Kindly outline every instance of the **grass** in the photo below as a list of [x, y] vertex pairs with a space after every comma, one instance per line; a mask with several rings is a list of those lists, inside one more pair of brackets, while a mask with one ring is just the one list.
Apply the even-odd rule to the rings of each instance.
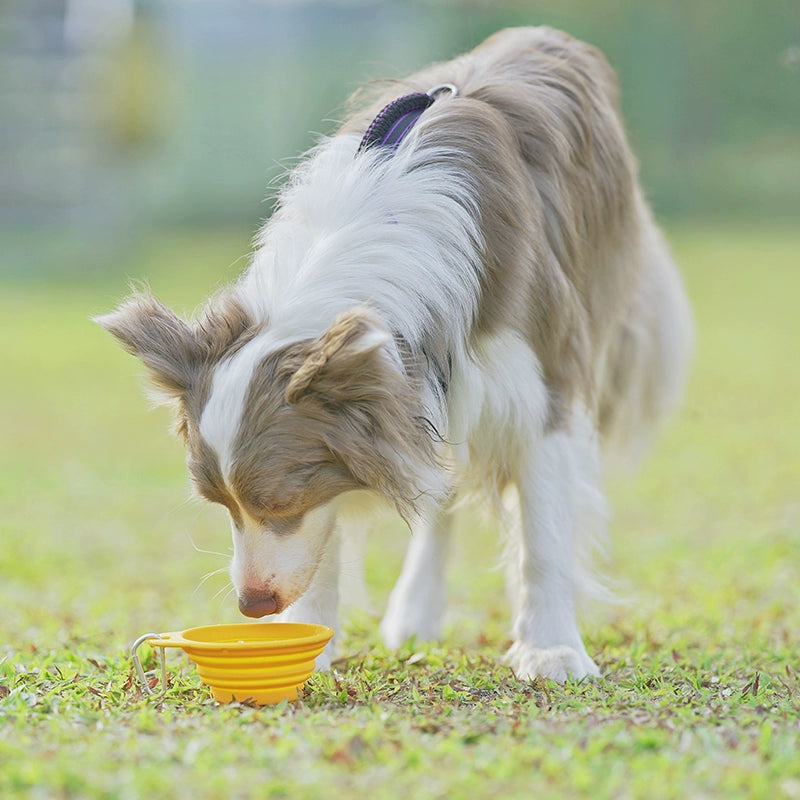
[[[630, 603], [586, 615], [585, 640], [606, 674], [602, 681], [563, 685], [520, 681], [497, 661], [508, 641], [501, 576], [495, 531], [466, 514], [450, 574], [452, 606], [445, 646], [414, 645], [388, 653], [378, 643], [376, 620], [366, 614], [350, 622], [344, 657], [332, 674], [313, 676], [303, 702], [266, 708], [215, 705], [184, 656], [169, 654], [169, 689], [160, 703], [142, 696], [133, 675], [126, 645], [141, 633], [237, 619], [224, 573], [201, 577], [224, 567], [228, 552], [227, 521], [218, 510], [188, 502], [181, 446], [166, 436], [167, 412], [147, 410], [133, 378], [139, 367], [86, 319], [111, 305], [125, 291], [122, 270], [148, 281], [165, 300], [189, 309], [224, 277], [235, 274], [248, 237], [217, 233], [156, 238], [121, 267], [76, 284], [58, 276], [49, 283], [7, 279], [0, 300], [4, 385], [0, 397], [0, 530], [0, 796], [7, 798], [314, 798], [347, 796], [436, 798], [524, 797], [695, 798], [736, 797], [800, 798], [800, 580], [800, 417], [798, 233], [774, 228], [675, 229], [671, 238], [684, 269], [698, 320], [698, 352], [686, 407], [663, 433], [643, 470], [633, 478], [611, 478], [613, 552], [608, 566]], [[380, 523], [369, 557], [373, 601], [380, 608], [399, 565], [407, 533], [394, 519]]]

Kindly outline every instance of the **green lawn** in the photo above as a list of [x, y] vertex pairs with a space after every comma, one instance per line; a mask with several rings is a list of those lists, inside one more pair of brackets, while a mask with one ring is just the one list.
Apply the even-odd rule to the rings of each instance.
[[[133, 679], [126, 645], [141, 633], [238, 619], [223, 570], [229, 550], [228, 523], [221, 511], [189, 501], [180, 444], [166, 435], [168, 413], [148, 410], [138, 390], [138, 365], [87, 319], [125, 294], [125, 274], [148, 279], [158, 295], [184, 309], [191, 308], [224, 277], [235, 274], [249, 243], [246, 235], [212, 234], [160, 237], [119, 267], [80, 283], [6, 281], [0, 294], [2, 380], [0, 420], [0, 797], [48, 798], [428, 797], [800, 798], [800, 312], [800, 233], [770, 228], [717, 227], [673, 229], [671, 238], [685, 274], [698, 322], [697, 354], [686, 407], [665, 430], [638, 476], [611, 479], [613, 549], [607, 567], [628, 603], [586, 613], [586, 645], [606, 673], [601, 681], [565, 686], [520, 682], [497, 662], [508, 636], [498, 549], [492, 529], [467, 512], [450, 574], [452, 606], [446, 647], [414, 646], [389, 654], [378, 645], [376, 620], [366, 615], [350, 624], [344, 659], [332, 675], [314, 676], [302, 703], [260, 709], [214, 705], [185, 656], [169, 653], [170, 689], [161, 704], [141, 696]], [[374, 604], [380, 609], [396, 572], [408, 533], [392, 519], [381, 523], [372, 541], [369, 562]]]

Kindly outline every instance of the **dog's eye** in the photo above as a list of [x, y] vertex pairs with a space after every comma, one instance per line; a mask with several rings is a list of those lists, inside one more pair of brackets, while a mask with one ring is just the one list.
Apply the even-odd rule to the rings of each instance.
[[279, 516], [275, 516], [262, 520], [264, 527], [274, 534], [281, 536], [287, 536], [296, 532], [302, 524], [303, 520], [303, 515], [299, 515]]
[[294, 493], [276, 496], [252, 495], [244, 498], [244, 507], [252, 517], [266, 521], [278, 517], [288, 517], [297, 515], [300, 509], [299, 497]]
[[296, 507], [296, 502], [293, 498], [286, 501], [275, 501], [262, 504], [262, 508], [265, 514], [269, 516], [286, 516], [291, 514]]

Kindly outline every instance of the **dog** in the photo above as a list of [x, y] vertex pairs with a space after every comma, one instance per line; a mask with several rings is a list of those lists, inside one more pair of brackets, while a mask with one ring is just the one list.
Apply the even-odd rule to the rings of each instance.
[[[467, 54], [356, 97], [356, 109], [333, 136], [322, 140], [288, 176], [273, 214], [257, 236], [251, 264], [238, 281], [212, 297], [195, 319], [182, 319], [143, 290], [97, 321], [145, 363], [161, 399], [175, 405], [192, 481], [199, 495], [228, 509], [233, 533], [231, 576], [241, 612], [248, 617], [293, 618], [337, 626], [338, 509], [354, 492], [389, 501], [412, 526], [409, 549], [379, 629], [388, 646], [440, 637], [444, 607], [443, 573], [454, 504], [463, 493], [486, 492], [507, 524], [506, 558], [513, 641], [505, 659], [518, 676], [562, 681], [601, 674], [583, 644], [576, 616], [577, 601], [596, 582], [586, 556], [605, 525], [602, 474], [607, 453], [636, 449], [680, 399], [691, 348], [692, 321], [682, 282], [641, 190], [620, 115], [615, 74], [598, 50], [561, 32], [544, 27], [501, 30]], [[317, 666], [329, 667], [332, 651], [326, 650]]]

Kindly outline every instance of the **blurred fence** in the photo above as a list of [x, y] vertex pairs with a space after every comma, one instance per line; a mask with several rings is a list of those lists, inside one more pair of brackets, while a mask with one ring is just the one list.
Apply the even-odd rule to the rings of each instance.
[[268, 183], [320, 133], [330, 132], [348, 94], [367, 78], [399, 76], [433, 59], [444, 59], [472, 46], [501, 26], [521, 24], [554, 24], [601, 47], [620, 74], [625, 114], [648, 192], [662, 215], [706, 218], [730, 215], [790, 219], [800, 218], [800, 4], [783, 0], [676, 0], [670, 3], [574, 0], [531, 2], [311, 2], [274, 0], [2, 0], [0, 10], [0, 231], [61, 227], [84, 232], [132, 229], [147, 225], [232, 224], [253, 229], [269, 211]]

